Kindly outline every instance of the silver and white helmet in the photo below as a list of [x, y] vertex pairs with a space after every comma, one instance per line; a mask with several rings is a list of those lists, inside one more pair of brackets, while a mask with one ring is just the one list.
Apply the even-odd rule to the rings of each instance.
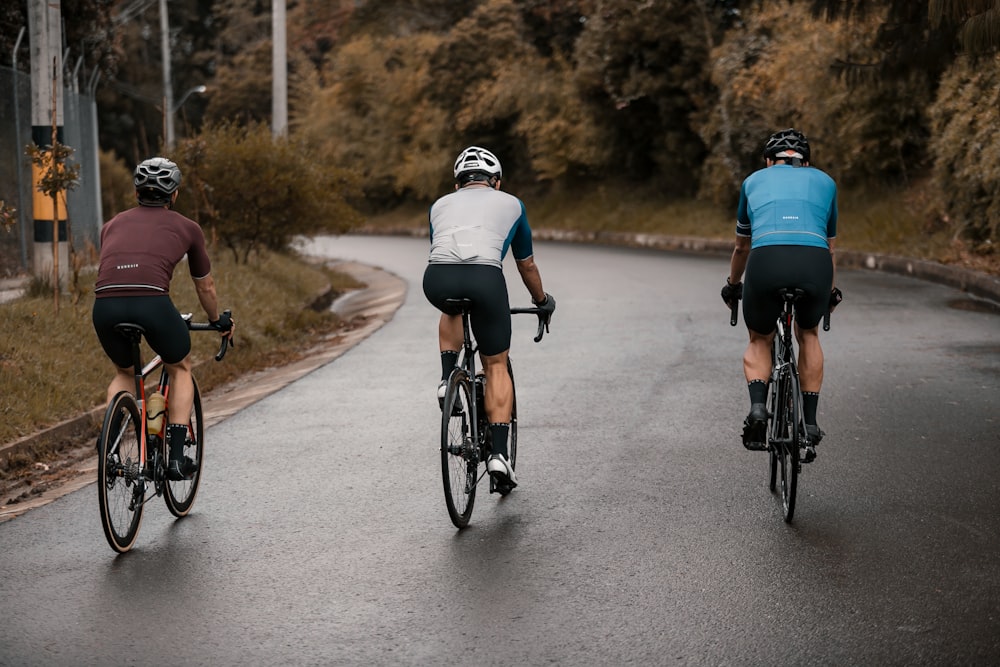
[[461, 152], [454, 164], [454, 176], [457, 181], [464, 174], [481, 173], [491, 178], [502, 178], [502, 168], [499, 160], [493, 153], [483, 148], [475, 146], [470, 146]]
[[159, 157], [155, 157], [142, 161], [136, 168], [134, 174], [134, 183], [140, 203], [157, 205], [169, 202], [171, 195], [177, 190], [181, 183], [181, 173], [176, 164], [167, 158]]

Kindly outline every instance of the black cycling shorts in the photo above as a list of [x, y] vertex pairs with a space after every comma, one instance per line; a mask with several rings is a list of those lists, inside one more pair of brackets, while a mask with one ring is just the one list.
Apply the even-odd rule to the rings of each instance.
[[481, 354], [488, 356], [499, 354], [509, 349], [511, 337], [511, 318], [506, 281], [501, 269], [493, 266], [466, 264], [428, 264], [423, 277], [423, 291], [429, 302], [446, 314], [453, 315], [461, 311], [444, 302], [450, 298], [466, 298], [472, 300], [471, 317], [471, 327]]
[[796, 305], [795, 312], [796, 321], [802, 329], [814, 329], [828, 310], [833, 278], [833, 266], [831, 254], [827, 248], [804, 246], [776, 245], [756, 248], [750, 251], [744, 280], [743, 295], [743, 316], [748, 329], [766, 335], [775, 331], [777, 319], [783, 307], [783, 301], [777, 290], [781, 288], [800, 288], [807, 293]]
[[115, 330], [115, 324], [130, 323], [141, 325], [145, 330], [145, 337], [150, 347], [164, 362], [172, 364], [181, 362], [191, 351], [191, 342], [189, 328], [167, 294], [146, 297], [140, 296], [104, 297], [95, 299], [92, 314], [94, 328], [104, 350], [113, 363], [120, 368], [130, 368], [133, 363], [130, 341]]

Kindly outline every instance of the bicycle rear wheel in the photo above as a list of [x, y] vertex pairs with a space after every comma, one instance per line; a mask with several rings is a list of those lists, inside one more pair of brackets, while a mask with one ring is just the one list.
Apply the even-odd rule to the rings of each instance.
[[123, 553], [131, 549], [137, 536], [142, 517], [145, 488], [140, 451], [141, 427], [139, 407], [133, 395], [123, 391], [116, 395], [106, 411], [100, 436], [98, 456], [98, 491], [102, 526], [109, 545], [117, 552]]
[[197, 466], [197, 470], [190, 479], [175, 481], [166, 480], [164, 499], [168, 510], [176, 517], [182, 517], [188, 514], [195, 499], [198, 489], [204, 461], [203, 453], [204, 439], [202, 407], [200, 397], [200, 392], [196, 381], [192, 378], [194, 385], [194, 393], [191, 413], [188, 425], [189, 434], [184, 447], [184, 456], [191, 458]]
[[781, 418], [780, 425], [782, 436], [778, 442], [778, 451], [781, 475], [781, 495], [784, 519], [786, 523], [791, 522], [795, 509], [799, 463], [799, 406], [796, 396], [798, 389], [797, 379], [793, 373], [789, 373], [781, 382], [780, 394]]
[[442, 474], [444, 493], [449, 516], [456, 527], [463, 528], [468, 525], [475, 501], [478, 461], [478, 447], [472, 436], [470, 382], [465, 370], [455, 369], [449, 378], [442, 409], [441, 450]]

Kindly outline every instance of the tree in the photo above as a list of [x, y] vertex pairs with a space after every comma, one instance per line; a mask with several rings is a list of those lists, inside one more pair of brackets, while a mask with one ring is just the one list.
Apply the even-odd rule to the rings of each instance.
[[182, 189], [180, 205], [193, 208], [195, 218], [209, 226], [214, 234], [233, 254], [236, 261], [246, 263], [252, 254], [265, 250], [286, 251], [297, 235], [344, 232], [360, 221], [360, 216], [347, 200], [358, 193], [357, 175], [318, 158], [309, 146], [285, 138], [273, 139], [267, 124], [251, 123], [245, 126], [227, 123], [207, 127], [198, 136], [180, 141], [178, 148], [178, 163], [189, 187]]

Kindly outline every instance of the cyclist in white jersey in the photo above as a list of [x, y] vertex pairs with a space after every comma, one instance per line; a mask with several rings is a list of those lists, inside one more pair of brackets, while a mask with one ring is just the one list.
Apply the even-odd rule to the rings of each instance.
[[549, 319], [555, 308], [555, 299], [544, 291], [538, 267], [534, 261], [531, 234], [523, 201], [500, 190], [502, 170], [499, 160], [488, 150], [472, 145], [461, 152], [454, 165], [455, 191], [435, 201], [429, 211], [431, 250], [423, 281], [423, 290], [428, 300], [442, 312], [439, 323], [439, 344], [443, 379], [438, 389], [438, 400], [442, 401], [447, 378], [456, 364], [463, 341], [461, 312], [446, 303], [447, 299], [466, 298], [471, 300], [471, 326], [478, 345], [485, 375], [485, 405], [493, 447], [486, 469], [500, 484], [514, 487], [517, 483], [507, 447], [514, 391], [506, 368], [511, 336], [510, 305], [501, 263], [509, 250], [513, 254], [519, 274], [535, 305], [548, 311]]

